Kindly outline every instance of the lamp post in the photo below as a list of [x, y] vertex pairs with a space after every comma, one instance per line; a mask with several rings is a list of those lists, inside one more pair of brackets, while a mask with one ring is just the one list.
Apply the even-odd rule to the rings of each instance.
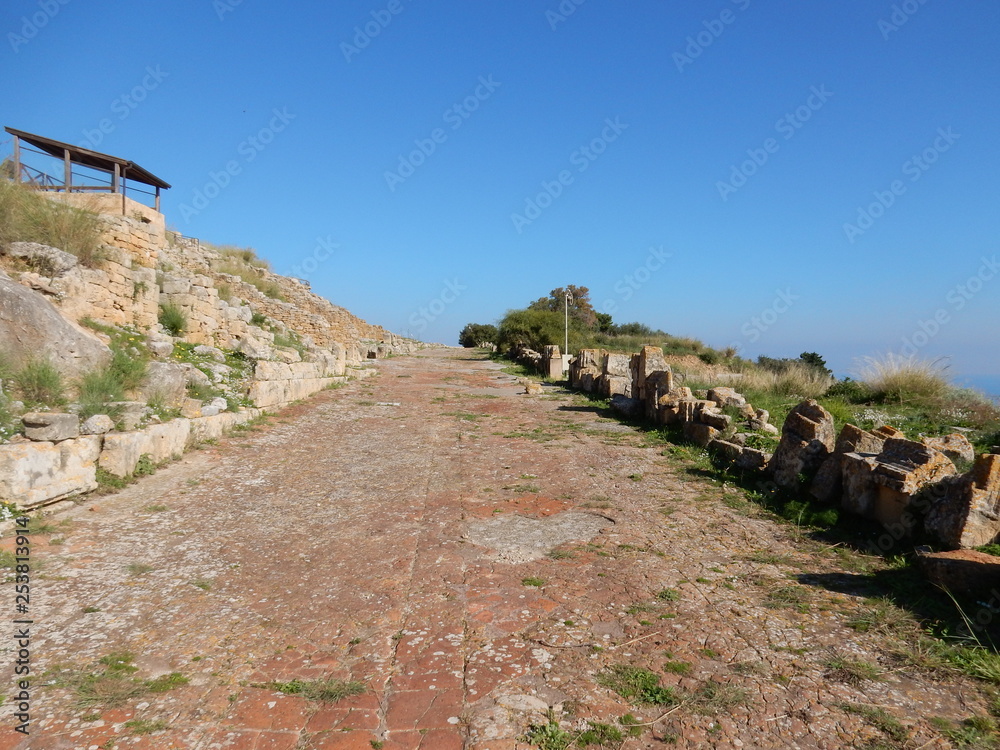
[[563, 357], [567, 358], [569, 357], [568, 334], [568, 308], [569, 302], [572, 298], [572, 294], [567, 290], [565, 293], [565, 347], [563, 353]]

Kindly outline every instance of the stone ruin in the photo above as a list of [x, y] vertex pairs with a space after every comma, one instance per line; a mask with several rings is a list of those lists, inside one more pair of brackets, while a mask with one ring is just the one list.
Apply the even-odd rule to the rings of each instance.
[[[107, 364], [113, 355], [106, 337], [90, 329], [109, 325], [140, 336], [151, 356], [144, 384], [129, 396], [136, 400], [114, 403], [116, 420], [102, 414], [83, 421], [75, 413], [27, 412], [15, 402], [14, 413], [21, 417], [23, 433], [0, 443], [0, 499], [29, 509], [97, 489], [96, 470], [123, 477], [132, 473], [143, 456], [156, 463], [173, 458], [199, 442], [213, 439], [269, 409], [296, 401], [347, 379], [374, 374], [363, 366], [366, 360], [411, 352], [422, 345], [368, 323], [310, 291], [306, 283], [258, 268], [260, 279], [281, 292], [271, 297], [239, 276], [217, 270], [223, 257], [211, 247], [166, 231], [164, 215], [120, 195], [111, 203], [95, 203], [83, 195], [79, 206], [98, 212], [102, 261], [90, 268], [70, 253], [35, 243], [15, 242], [0, 247], [0, 351], [16, 362], [41, 357], [70, 382]], [[183, 313], [186, 328], [176, 337], [160, 326], [158, 318], [161, 305], [172, 305]], [[182, 416], [162, 422], [148, 404], [154, 400]], [[248, 364], [245, 378], [227, 364], [226, 351], [237, 354]], [[177, 361], [178, 344], [193, 348], [199, 365]], [[190, 396], [210, 389], [222, 392], [202, 400]]]
[[[870, 432], [848, 423], [837, 436], [832, 415], [811, 398], [800, 403], [789, 414], [780, 431], [769, 423], [769, 413], [755, 408], [732, 387], [718, 387], [708, 390], [705, 398], [697, 398], [689, 388], [677, 385], [660, 348], [646, 345], [638, 354], [629, 355], [594, 349], [581, 350], [570, 362], [569, 383], [573, 388], [611, 398], [611, 409], [628, 418], [645, 418], [660, 425], [680, 425], [685, 438], [729, 460], [736, 469], [759, 473], [776, 487], [791, 490], [804, 487], [816, 499], [880, 523], [895, 541], [921, 530], [946, 549], [965, 549], [988, 544], [1000, 537], [1000, 455], [987, 454], [976, 456], [972, 444], [961, 434], [912, 441], [890, 425]], [[772, 454], [751, 446], [753, 434], [781, 437]], [[960, 475], [954, 460], [975, 463], [970, 471]]]

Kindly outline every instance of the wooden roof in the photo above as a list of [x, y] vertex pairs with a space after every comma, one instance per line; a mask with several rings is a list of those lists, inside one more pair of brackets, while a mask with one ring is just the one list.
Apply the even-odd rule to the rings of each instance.
[[124, 178], [159, 188], [168, 189], [172, 186], [132, 161], [82, 148], [66, 143], [11, 128], [5, 127], [6, 132], [12, 134], [53, 157], [63, 159], [68, 151], [71, 162], [107, 172], [114, 172], [115, 165], [118, 165]]

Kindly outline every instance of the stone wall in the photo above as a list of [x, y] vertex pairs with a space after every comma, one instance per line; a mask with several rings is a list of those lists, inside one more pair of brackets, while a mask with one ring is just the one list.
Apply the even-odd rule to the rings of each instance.
[[251, 420], [263, 413], [258, 409], [244, 409], [239, 412], [192, 419], [181, 418], [129, 432], [98, 435], [80, 435], [59, 441], [27, 441], [0, 445], [0, 501], [14, 503], [24, 510], [33, 508], [92, 491], [98, 487], [97, 468], [119, 477], [126, 477], [133, 473], [141, 457], [145, 454], [155, 465], [178, 457], [195, 443], [211, 439], [217, 439], [237, 425]]

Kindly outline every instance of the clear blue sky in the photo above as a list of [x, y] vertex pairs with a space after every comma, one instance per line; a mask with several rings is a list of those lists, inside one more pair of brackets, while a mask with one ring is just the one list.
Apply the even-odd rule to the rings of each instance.
[[[315, 290], [372, 322], [428, 340], [454, 344], [465, 322], [490, 322], [565, 283], [589, 286], [598, 310], [611, 303], [616, 322], [638, 321], [717, 346], [738, 345], [743, 355], [792, 356], [818, 350], [841, 375], [850, 371], [854, 358], [902, 348], [910, 340], [921, 357], [949, 357], [955, 375], [1000, 374], [1000, 218], [1000, 4], [962, 0], [820, 2], [744, 0], [611, 3], [599, 0], [530, 3], [397, 0], [273, 3], [256, 0], [182, 0], [160, 3], [8, 0], [0, 11], [3, 124], [80, 144], [133, 160], [173, 184], [163, 200], [169, 226], [205, 240], [253, 246], [282, 273], [308, 276]], [[548, 183], [539, 213], [526, 211]], [[197, 203], [197, 190], [215, 197]]]

